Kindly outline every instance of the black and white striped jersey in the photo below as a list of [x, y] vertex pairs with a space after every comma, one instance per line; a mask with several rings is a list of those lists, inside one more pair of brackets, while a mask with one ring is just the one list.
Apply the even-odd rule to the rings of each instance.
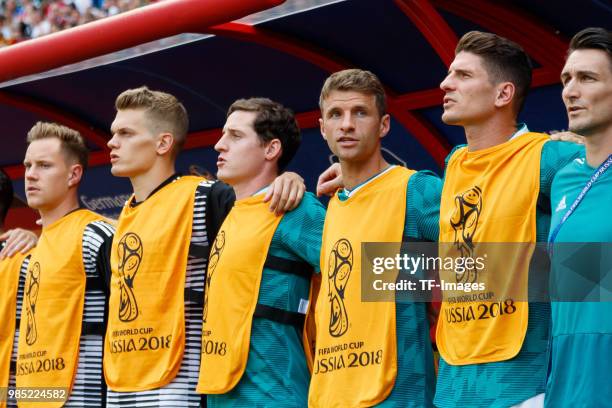
[[[73, 389], [68, 400], [64, 406], [69, 407], [82, 408], [101, 407], [105, 405], [106, 387], [104, 381], [102, 368], [103, 345], [105, 321], [105, 310], [107, 302], [107, 280], [110, 275], [109, 261], [111, 244], [115, 229], [112, 225], [104, 221], [95, 221], [88, 224], [83, 232], [83, 263], [88, 282], [85, 294], [83, 317], [83, 332], [80, 339], [79, 361]], [[17, 316], [20, 316], [23, 297], [23, 287], [27, 269], [27, 265], [21, 269], [17, 300]], [[13, 362], [17, 359], [18, 331], [15, 337], [13, 349]], [[10, 386], [15, 387], [15, 378], [11, 375]], [[8, 401], [8, 407], [15, 407], [15, 401]]]
[[[162, 387], [152, 390], [133, 392], [119, 392], [108, 390], [107, 407], [163, 408], [200, 408], [201, 396], [195, 391], [198, 380], [200, 360], [202, 319], [203, 307], [201, 302], [195, 302], [185, 299], [185, 308], [186, 340], [184, 356], [179, 372], [172, 382]], [[211, 181], [202, 181], [195, 192], [194, 213], [191, 240], [191, 244], [202, 245], [209, 245], [234, 201], [234, 193], [230, 187], [222, 183]], [[186, 278], [186, 288], [201, 294], [202, 300], [208, 258], [189, 256], [187, 265]]]
[[[14, 389], [16, 385], [15, 370], [15, 366], [17, 355], [19, 332], [19, 320], [20, 320], [25, 280], [30, 259], [30, 255], [28, 255], [23, 261], [20, 267], [16, 306], [16, 325], [11, 358], [9, 378], [9, 388]], [[14, 399], [7, 401], [7, 407], [16, 407], [16, 403]], [[1, 246], [4, 247], [4, 241]]]

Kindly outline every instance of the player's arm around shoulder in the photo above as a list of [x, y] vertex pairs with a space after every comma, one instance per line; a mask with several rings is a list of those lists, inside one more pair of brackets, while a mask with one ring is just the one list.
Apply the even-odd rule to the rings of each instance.
[[22, 254], [26, 254], [31, 249], [35, 247], [38, 241], [38, 235], [32, 231], [27, 230], [20, 228], [16, 228], [7, 231], [0, 236], [0, 240], [3, 244], [0, 253], [0, 259], [10, 258], [19, 252]]
[[318, 273], [321, 243], [326, 211], [324, 206], [312, 192], [305, 192], [301, 201], [295, 209], [286, 213], [278, 228], [282, 231], [283, 242], [289, 250], [313, 266]]

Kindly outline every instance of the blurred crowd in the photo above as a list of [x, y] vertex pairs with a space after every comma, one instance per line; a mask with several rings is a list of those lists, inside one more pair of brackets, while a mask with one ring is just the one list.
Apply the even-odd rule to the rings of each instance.
[[5, 46], [29, 39], [43, 36], [55, 32], [143, 6], [152, 3], [158, 0], [0, 0], [0, 46]]

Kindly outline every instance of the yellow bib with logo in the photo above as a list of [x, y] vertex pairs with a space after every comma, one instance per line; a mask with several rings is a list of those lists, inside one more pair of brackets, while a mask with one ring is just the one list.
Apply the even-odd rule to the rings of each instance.
[[362, 242], [392, 242], [401, 243], [405, 224], [407, 183], [414, 171], [399, 167], [395, 167], [380, 175], [363, 186], [346, 201], [340, 201], [336, 196], [330, 200], [325, 220], [321, 252], [321, 266], [322, 282], [315, 308], [316, 336], [313, 372], [309, 393], [309, 407], [362, 407], [375, 405], [386, 399], [394, 385], [397, 372], [396, 309], [394, 302], [362, 302], [361, 273]]
[[250, 344], [252, 320], [257, 303], [262, 273], [272, 238], [282, 218], [269, 211], [269, 204], [263, 202], [264, 194], [237, 200], [221, 227], [211, 250], [207, 276], [207, 285], [205, 292], [200, 373], [197, 388], [197, 393], [220, 394], [230, 391], [240, 380], [246, 367]]
[[16, 324], [16, 308], [18, 287], [21, 268], [24, 261], [31, 251], [25, 254], [17, 253], [10, 258], [6, 258], [0, 261], [0, 317], [2, 324], [0, 324], [0, 408], [6, 407], [6, 401], [1, 398], [2, 390], [8, 387], [9, 381], [10, 360], [12, 355]]
[[[86, 226], [92, 222], [106, 219], [100, 215], [84, 209], [80, 209], [66, 215], [52, 224], [43, 228], [39, 241], [31, 256], [25, 281], [21, 316], [16, 369], [16, 388], [43, 387], [41, 388], [62, 387], [70, 392], [77, 371], [86, 284], [86, 276], [83, 258], [83, 234]], [[19, 402], [19, 407], [41, 407], [41, 402]], [[44, 407], [54, 408], [63, 406], [64, 402], [45, 402]]]
[[528, 318], [527, 288], [530, 261], [536, 239], [536, 209], [540, 186], [540, 163], [542, 146], [550, 138], [544, 134], [527, 133], [494, 147], [472, 152], [465, 147], [456, 151], [448, 162], [440, 209], [440, 257], [474, 259], [468, 267], [440, 270], [441, 282], [482, 286], [468, 293], [463, 290], [442, 290], [443, 300], [437, 327], [437, 345], [441, 355], [447, 363], [454, 365], [476, 364], [508, 360], [519, 353], [527, 330]]
[[121, 392], [150, 390], [166, 385], [174, 379], [181, 366], [185, 345], [185, 328], [184, 315], [186, 270], [192, 229], [195, 195], [197, 187], [203, 178], [184, 175], [164, 186], [138, 205], [132, 206], [133, 196], [127, 202], [120, 215], [111, 250], [111, 266], [112, 272], [109, 305], [108, 325], [105, 338], [104, 375], [110, 389]]

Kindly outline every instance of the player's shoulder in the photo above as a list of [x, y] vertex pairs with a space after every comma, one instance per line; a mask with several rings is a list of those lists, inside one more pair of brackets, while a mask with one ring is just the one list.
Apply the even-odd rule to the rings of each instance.
[[104, 218], [89, 222], [86, 226], [84, 231], [84, 235], [97, 235], [104, 239], [112, 238], [116, 230], [116, 221], [108, 218]]
[[440, 176], [434, 172], [430, 170], [420, 170], [416, 172], [412, 175], [411, 179], [418, 182], [440, 182], [441, 180]]
[[581, 155], [575, 158], [564, 166], [559, 172], [569, 174], [576, 173], [582, 173], [587, 172], [592, 173], [592, 168], [588, 164], [586, 159], [586, 155]]
[[460, 144], [455, 146], [454, 146], [448, 154], [445, 159], [445, 165], [447, 165], [451, 159], [456, 153], [461, 151], [467, 149], [467, 144]]
[[547, 140], [542, 147], [542, 161], [543, 165], [554, 165], [560, 162], [566, 163], [573, 159], [585, 155], [585, 149], [584, 145], [565, 141]]
[[316, 196], [313, 192], [306, 191], [303, 196], [302, 200], [298, 206], [294, 211], [305, 212], [316, 210], [320, 210], [320, 209], [324, 210], [325, 207], [323, 205]]
[[408, 194], [413, 194], [424, 196], [439, 196], [441, 192], [443, 183], [441, 178], [435, 173], [429, 170], [420, 170], [411, 177], [408, 184]]
[[212, 186], [220, 182], [217, 182], [219, 181], [213, 179], [209, 179], [203, 178], [199, 183], [197, 187], [199, 189], [208, 189], [212, 188]]
[[568, 180], [573, 180], [577, 178], [582, 179], [591, 174], [592, 170], [588, 165], [584, 156], [574, 159], [559, 169], [554, 179], [554, 182], [557, 183]]
[[235, 199], [235, 194], [233, 188], [227, 184], [221, 181], [217, 180], [213, 180], [203, 179], [198, 185], [197, 189], [197, 193], [201, 195], [205, 195], [213, 197], [221, 201], [222, 199], [229, 198]]
[[202, 179], [198, 184], [196, 188], [195, 193], [196, 199], [198, 198], [207, 197], [210, 195], [213, 188], [217, 182], [216, 180]]
[[284, 214], [282, 225], [293, 224], [297, 224], [302, 225], [307, 220], [315, 220], [319, 218], [323, 219], [325, 215], [325, 208], [323, 205], [313, 193], [306, 191], [299, 205], [295, 209]]

